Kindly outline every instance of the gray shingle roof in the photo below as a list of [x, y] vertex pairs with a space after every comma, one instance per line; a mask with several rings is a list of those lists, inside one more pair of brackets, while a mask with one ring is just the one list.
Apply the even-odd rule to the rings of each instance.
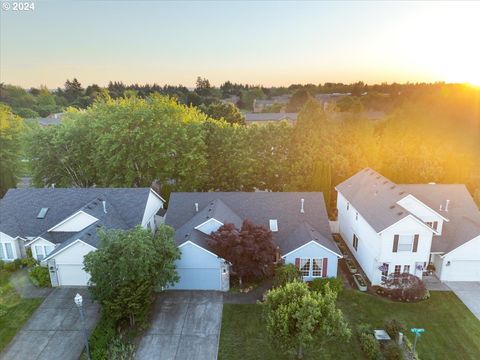
[[[23, 238], [41, 236], [58, 243], [66, 241], [68, 237], [65, 233], [47, 234], [47, 230], [78, 211], [82, 210], [98, 218], [103, 225], [108, 228], [132, 228], [141, 223], [150, 191], [149, 188], [50, 188], [46, 189], [10, 189], [0, 201], [0, 231], [14, 237], [19, 236]], [[44, 219], [37, 219], [38, 211], [45, 206], [49, 209]], [[107, 215], [103, 211], [103, 206], [101, 200], [105, 200], [107, 205]]]
[[[336, 187], [368, 223], [379, 233], [383, 230], [409, 215], [413, 215], [396, 203], [410, 194], [450, 221], [445, 222], [441, 236], [434, 235], [431, 250], [435, 252], [448, 252], [480, 235], [480, 212], [465, 185], [451, 184], [395, 184], [372, 169], [366, 168], [345, 181]], [[446, 200], [450, 200], [449, 211], [440, 211], [440, 204], [445, 208]]]
[[[315, 192], [212, 192], [194, 193], [171, 193], [165, 223], [176, 229], [176, 241], [178, 246], [188, 240], [208, 249], [208, 236], [193, 228], [206, 220], [209, 213], [213, 213], [216, 216], [211, 216], [224, 223], [228, 222], [233, 223], [240, 227], [242, 221], [247, 219], [258, 225], [262, 225], [269, 229], [269, 219], [277, 219], [279, 232], [273, 232], [273, 238], [280, 248], [282, 253], [285, 254], [312, 240], [312, 233], [299, 237], [292, 235], [304, 222], [310, 224], [317, 232], [318, 242], [339, 254], [340, 252], [333, 241], [331, 236], [328, 218], [322, 193]], [[305, 199], [305, 213], [300, 213], [301, 198]], [[195, 212], [195, 203], [199, 203], [199, 212]]]
[[298, 116], [298, 113], [246, 113], [245, 116], [245, 121], [249, 122], [262, 121], [276, 121], [287, 120], [296, 121]]

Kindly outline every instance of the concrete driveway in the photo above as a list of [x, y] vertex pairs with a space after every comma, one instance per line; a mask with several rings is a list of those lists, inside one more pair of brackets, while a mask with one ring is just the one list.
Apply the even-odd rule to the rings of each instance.
[[480, 321], [480, 282], [446, 282], [447, 285], [460, 299], [471, 311]]
[[136, 360], [158, 359], [167, 360], [212, 360], [217, 359], [223, 304], [223, 294], [219, 292], [199, 291], [168, 291], [158, 295], [155, 305], [155, 311], [150, 327], [141, 339], [136, 354]]
[[83, 298], [87, 327], [89, 331], [93, 329], [99, 317], [99, 305], [91, 303], [90, 296], [86, 288], [56, 288], [47, 297], [20, 331], [16, 335], [10, 344], [0, 356], [1, 360], [77, 360], [84, 348], [84, 341], [79, 312], [73, 300], [76, 293], [80, 293]]

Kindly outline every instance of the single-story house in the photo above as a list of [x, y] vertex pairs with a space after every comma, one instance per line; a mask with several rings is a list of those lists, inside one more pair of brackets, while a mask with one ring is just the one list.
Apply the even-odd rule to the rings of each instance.
[[378, 285], [390, 274], [410, 273], [422, 278], [428, 266], [433, 267], [438, 278], [443, 281], [480, 281], [480, 211], [464, 184], [396, 184], [370, 168], [366, 168], [337, 186], [337, 203], [339, 230], [346, 243], [373, 285]]
[[52, 286], [86, 286], [90, 275], [83, 270], [83, 259], [86, 254], [96, 250], [98, 241], [97, 230], [102, 227], [106, 229], [131, 229], [138, 225], [155, 230], [159, 222], [164, 218], [156, 215], [164, 208], [164, 201], [154, 190], [147, 188], [45, 188], [41, 189], [10, 189], [0, 201], [0, 259], [4, 261], [12, 261], [26, 256], [26, 249], [30, 248], [33, 257], [49, 267]]
[[229, 291], [229, 263], [217, 255], [208, 243], [209, 235], [224, 224], [233, 223], [239, 230], [244, 220], [249, 220], [258, 225], [263, 225], [272, 232], [274, 241], [278, 247], [278, 257], [299, 267], [306, 281], [312, 280], [318, 277], [336, 277], [338, 259], [341, 258], [341, 253], [332, 239], [323, 194], [318, 192], [192, 192], [188, 193], [174, 192], [170, 197], [165, 223], [175, 229], [175, 242], [181, 250], [181, 259], [175, 263], [181, 280], [172, 288], [177, 289], [214, 290]]
[[286, 120], [289, 124], [294, 125], [296, 122], [298, 117], [298, 113], [245, 113], [245, 121], [247, 125], [258, 124], [260, 125], [270, 123], [276, 123]]

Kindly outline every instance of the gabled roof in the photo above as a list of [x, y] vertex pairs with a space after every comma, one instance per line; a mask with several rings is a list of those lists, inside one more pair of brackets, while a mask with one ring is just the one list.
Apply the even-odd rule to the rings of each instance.
[[336, 244], [332, 241], [330, 237], [326, 237], [323, 235], [310, 224], [306, 221], [303, 221], [291, 232], [288, 238], [289, 243], [296, 244], [294, 248], [298, 248], [312, 241], [317, 243], [334, 253], [340, 257], [342, 257], [342, 255]]
[[[98, 214], [102, 212], [101, 200], [105, 200], [108, 208], [112, 208], [118, 216], [119, 221], [124, 223], [131, 228], [141, 223], [150, 191], [149, 188], [45, 188], [43, 189], [10, 189], [0, 201], [0, 231], [13, 237], [18, 236], [25, 237], [29, 236], [34, 237], [44, 233], [52, 227], [81, 209], [89, 214], [98, 218]], [[44, 219], [37, 219], [37, 215], [40, 209], [45, 207], [49, 209]], [[98, 203], [92, 206], [94, 202]]]
[[396, 203], [409, 194], [408, 192], [400, 186], [392, 182], [380, 174], [370, 168], [366, 168], [340, 184], [336, 188], [352, 205], [359, 213], [373, 228], [378, 233], [401, 220], [411, 214]]
[[[331, 242], [327, 245], [340, 253], [332, 239], [323, 194], [319, 192], [194, 192], [190, 193], [171, 193], [169, 204], [165, 219], [165, 223], [176, 229], [176, 241], [179, 245], [189, 240], [209, 250], [208, 243], [208, 236], [193, 228], [207, 220], [208, 215], [224, 223], [233, 223], [240, 229], [243, 220], [249, 220], [258, 225], [262, 225], [269, 229], [269, 219], [278, 219], [278, 232], [272, 233], [274, 240], [281, 249], [283, 255], [311, 241], [311, 237], [296, 237], [291, 234], [304, 222], [311, 224], [325, 243]], [[304, 205], [305, 213], [300, 212], [301, 198], [305, 200]], [[195, 212], [195, 203], [199, 204], [199, 212]]]

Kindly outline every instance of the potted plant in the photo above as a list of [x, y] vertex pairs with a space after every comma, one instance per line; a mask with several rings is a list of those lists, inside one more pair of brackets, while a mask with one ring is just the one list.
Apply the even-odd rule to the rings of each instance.
[[351, 259], [346, 259], [346, 263], [348, 270], [349, 268], [350, 273], [354, 274], [357, 273], [357, 269], [354, 263]]
[[364, 278], [361, 274], [355, 274], [354, 273], [353, 278], [357, 286], [360, 291], [367, 291], [367, 284]]

